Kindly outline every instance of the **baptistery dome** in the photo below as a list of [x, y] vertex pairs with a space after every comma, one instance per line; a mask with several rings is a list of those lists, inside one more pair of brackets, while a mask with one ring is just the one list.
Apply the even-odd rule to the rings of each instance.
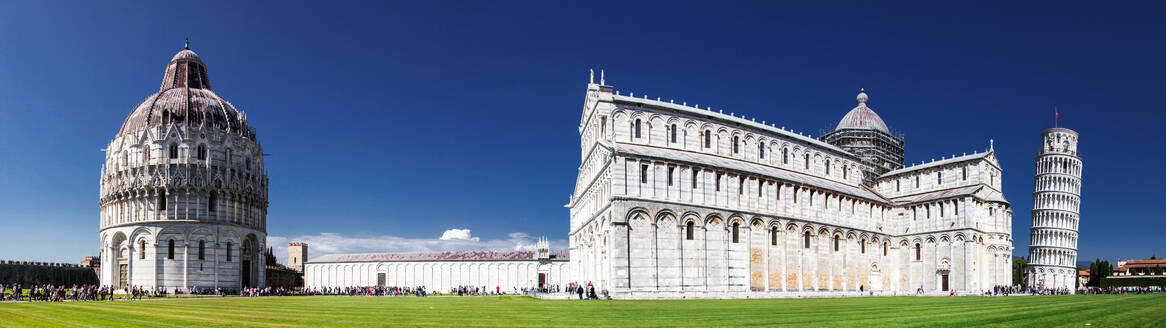
[[236, 134], [252, 137], [248, 132], [245, 117], [232, 104], [220, 97], [211, 90], [206, 68], [197, 54], [189, 49], [184, 49], [174, 56], [166, 67], [160, 90], [143, 101], [134, 109], [124, 122], [118, 136], [136, 132], [146, 128], [172, 124], [192, 126], [205, 126], [217, 128]]
[[199, 56], [187, 47], [176, 54], [166, 66], [160, 89], [135, 106], [105, 150], [106, 156], [100, 179], [100, 232], [102, 264], [100, 277], [103, 285], [119, 288], [133, 286], [191, 290], [223, 289], [228, 290], [264, 286], [265, 272], [262, 251], [265, 247], [268, 183], [262, 148], [254, 131], [247, 123], [246, 115], [211, 90], [206, 68]]

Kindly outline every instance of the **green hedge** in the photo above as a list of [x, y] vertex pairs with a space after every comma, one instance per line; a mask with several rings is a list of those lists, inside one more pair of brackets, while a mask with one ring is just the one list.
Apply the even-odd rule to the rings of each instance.
[[1123, 278], [1107, 277], [1102, 280], [1101, 287], [1137, 287], [1158, 286], [1166, 288], [1166, 277], [1162, 276], [1156, 277], [1137, 277]]

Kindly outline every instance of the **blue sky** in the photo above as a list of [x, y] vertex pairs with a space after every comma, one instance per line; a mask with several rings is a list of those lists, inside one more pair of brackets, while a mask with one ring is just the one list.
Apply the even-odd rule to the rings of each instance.
[[984, 149], [993, 138], [1004, 170], [1004, 193], [1014, 206], [1014, 255], [1027, 255], [1033, 164], [1041, 129], [1051, 126], [1054, 106], [1060, 108], [1062, 126], [1079, 130], [1085, 165], [1079, 258], [1141, 258], [1166, 255], [1160, 232], [1166, 229], [1157, 194], [1163, 182], [1159, 131], [1166, 114], [1160, 109], [1166, 69], [1162, 3], [991, 3], [969, 4], [834, 2], [790, 5], [773, 2], [513, 2], [503, 1], [315, 2], [58, 2], [0, 2], [0, 258], [73, 262], [98, 251], [98, 176], [104, 149], [134, 105], [157, 90], [165, 64], [187, 36], [206, 64], [214, 91], [247, 112], [265, 150], [270, 177], [269, 244], [302, 239], [314, 244], [312, 253], [521, 247], [544, 235], [564, 247], [568, 225], [567, 203], [579, 163], [577, 126], [590, 67], [603, 70], [617, 90], [711, 106], [813, 134], [833, 125], [851, 108], [858, 88], [866, 87], [871, 105], [893, 129], [905, 133], [907, 158], [912, 163]]

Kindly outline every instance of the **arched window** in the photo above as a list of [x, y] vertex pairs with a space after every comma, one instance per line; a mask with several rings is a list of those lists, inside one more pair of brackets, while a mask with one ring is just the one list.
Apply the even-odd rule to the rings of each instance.
[[696, 189], [698, 188], [699, 174], [700, 170], [697, 168], [693, 168], [692, 173], [692, 189]]
[[888, 255], [888, 243], [884, 242], [883, 249], [883, 255], [884, 257]]
[[764, 142], [760, 142], [758, 146], [758, 152], [760, 160], [765, 158], [765, 146]]
[[634, 125], [634, 138], [641, 138], [641, 121], [640, 119], [636, 119]]
[[842, 175], [843, 173], [843, 179], [846, 180], [847, 178], [848, 172], [847, 165], [844, 165]]
[[165, 211], [167, 208], [167, 194], [165, 190], [161, 190], [160, 192], [159, 190], [158, 201], [158, 206], [157, 206], [159, 211]]
[[643, 164], [642, 166], [641, 164], [641, 183], [647, 183], [648, 181], [648, 175], [647, 177], [648, 171], [648, 166], [647, 164]]
[[704, 148], [710, 148], [711, 146], [711, 131], [709, 130], [705, 130], [704, 135]]
[[920, 261], [921, 259], [921, 245], [917, 243], [916, 245], [915, 243], [915, 259], [916, 261]]
[[178, 148], [177, 144], [172, 143], [169, 147], [169, 158], [172, 159], [177, 159], [178, 157]]
[[810, 233], [811, 232], [807, 231], [805, 232], [804, 233], [804, 248], [809, 249], [810, 247]]
[[676, 124], [672, 124], [670, 134], [671, 132], [670, 138], [671, 136], [671, 141], [672, 143], [676, 143], [677, 141], [677, 128]]
[[143, 147], [143, 163], [144, 163], [148, 164], [150, 160], [151, 151], [150, 153], [150, 148], [148, 145]]
[[232, 249], [233, 243], [229, 241], [226, 244], [226, 261], [228, 262], [232, 261]]
[[720, 180], [721, 182], [721, 177], [722, 173], [719, 172], [715, 174], [715, 182], [714, 180], [715, 187], [715, 191], [718, 191], [718, 193], [721, 189]]
[[825, 174], [828, 175], [830, 174], [830, 162], [831, 161], [827, 160], [825, 162]]
[[667, 183], [668, 187], [673, 185], [674, 178], [674, 174], [675, 167], [668, 167], [667, 170], [667, 179], [668, 179]]
[[782, 163], [784, 164], [788, 164], [788, 150], [787, 148], [783, 148], [782, 151]]
[[810, 156], [808, 153], [804, 155], [804, 161], [805, 165], [804, 168], [808, 170], [810, 167]]
[[145, 259], [146, 240], [142, 240], [140, 241], [139, 254], [139, 259]]
[[772, 247], [777, 245], [778, 237], [778, 228], [776, 227], [772, 227], [771, 230], [771, 243]]
[[175, 258], [174, 241], [173, 239], [172, 239], [168, 241], [168, 254], [167, 258], [172, 260]]
[[734, 223], [732, 227], [732, 242], [735, 243], [739, 243], [739, 223]]
[[865, 239], [861, 241], [860, 246], [860, 250], [861, 254], [865, 254], [865, 247], [866, 241]]
[[205, 145], [201, 144], [199, 144], [197, 148], [197, 158], [200, 160], [205, 160], [206, 158], [206, 149]]
[[689, 220], [686, 224], [686, 239], [689, 240], [693, 240], [694, 238], [694, 222]]
[[739, 177], [739, 195], [743, 195], [743, 193], [745, 186], [745, 177], [741, 176], [743, 177]]
[[901, 184], [900, 183], [901, 181], [899, 180], [894, 181], [896, 182], [896, 192], [899, 192], [901, 190], [900, 187]]
[[942, 172], [937, 172], [937, 184], [942, 184]]
[[231, 149], [229, 148], [228, 147], [225, 151], [226, 154], [225, 159], [225, 165], [229, 166], [231, 163], [233, 154]]
[[205, 258], [205, 242], [202, 240], [199, 241], [198, 252], [198, 259], [200, 260], [204, 260]]
[[840, 240], [839, 236], [835, 235], [834, 238], [834, 251], [836, 252], [840, 250]]
[[212, 213], [216, 212], [216, 196], [213, 192], [209, 194], [208, 201], [208, 212]]
[[915, 188], [919, 188], [920, 186], [920, 177], [918, 176], [916, 176], [915, 183]]
[[967, 179], [967, 169], [968, 168], [964, 167], [962, 169], [962, 180], [966, 181]]
[[249, 157], [245, 157], [245, 168], [248, 170], [252, 169], [251, 168], [251, 158]]
[[739, 153], [739, 138], [738, 136], [734, 136], [732, 140], [733, 143], [732, 148], [734, 154]]

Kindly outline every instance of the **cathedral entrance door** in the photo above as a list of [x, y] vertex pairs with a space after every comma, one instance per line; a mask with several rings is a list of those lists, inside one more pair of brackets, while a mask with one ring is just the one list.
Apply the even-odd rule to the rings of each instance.
[[126, 264], [120, 264], [119, 267], [119, 287], [123, 287], [127, 286], [127, 281], [128, 265]]
[[541, 288], [545, 287], [546, 281], [546, 273], [539, 273], [538, 276], [538, 286]]
[[241, 263], [241, 287], [245, 288], [252, 286], [251, 281], [251, 260], [243, 260]]
[[947, 274], [943, 274], [942, 277], [942, 290], [944, 291], [948, 291], [949, 289], [949, 275]]

